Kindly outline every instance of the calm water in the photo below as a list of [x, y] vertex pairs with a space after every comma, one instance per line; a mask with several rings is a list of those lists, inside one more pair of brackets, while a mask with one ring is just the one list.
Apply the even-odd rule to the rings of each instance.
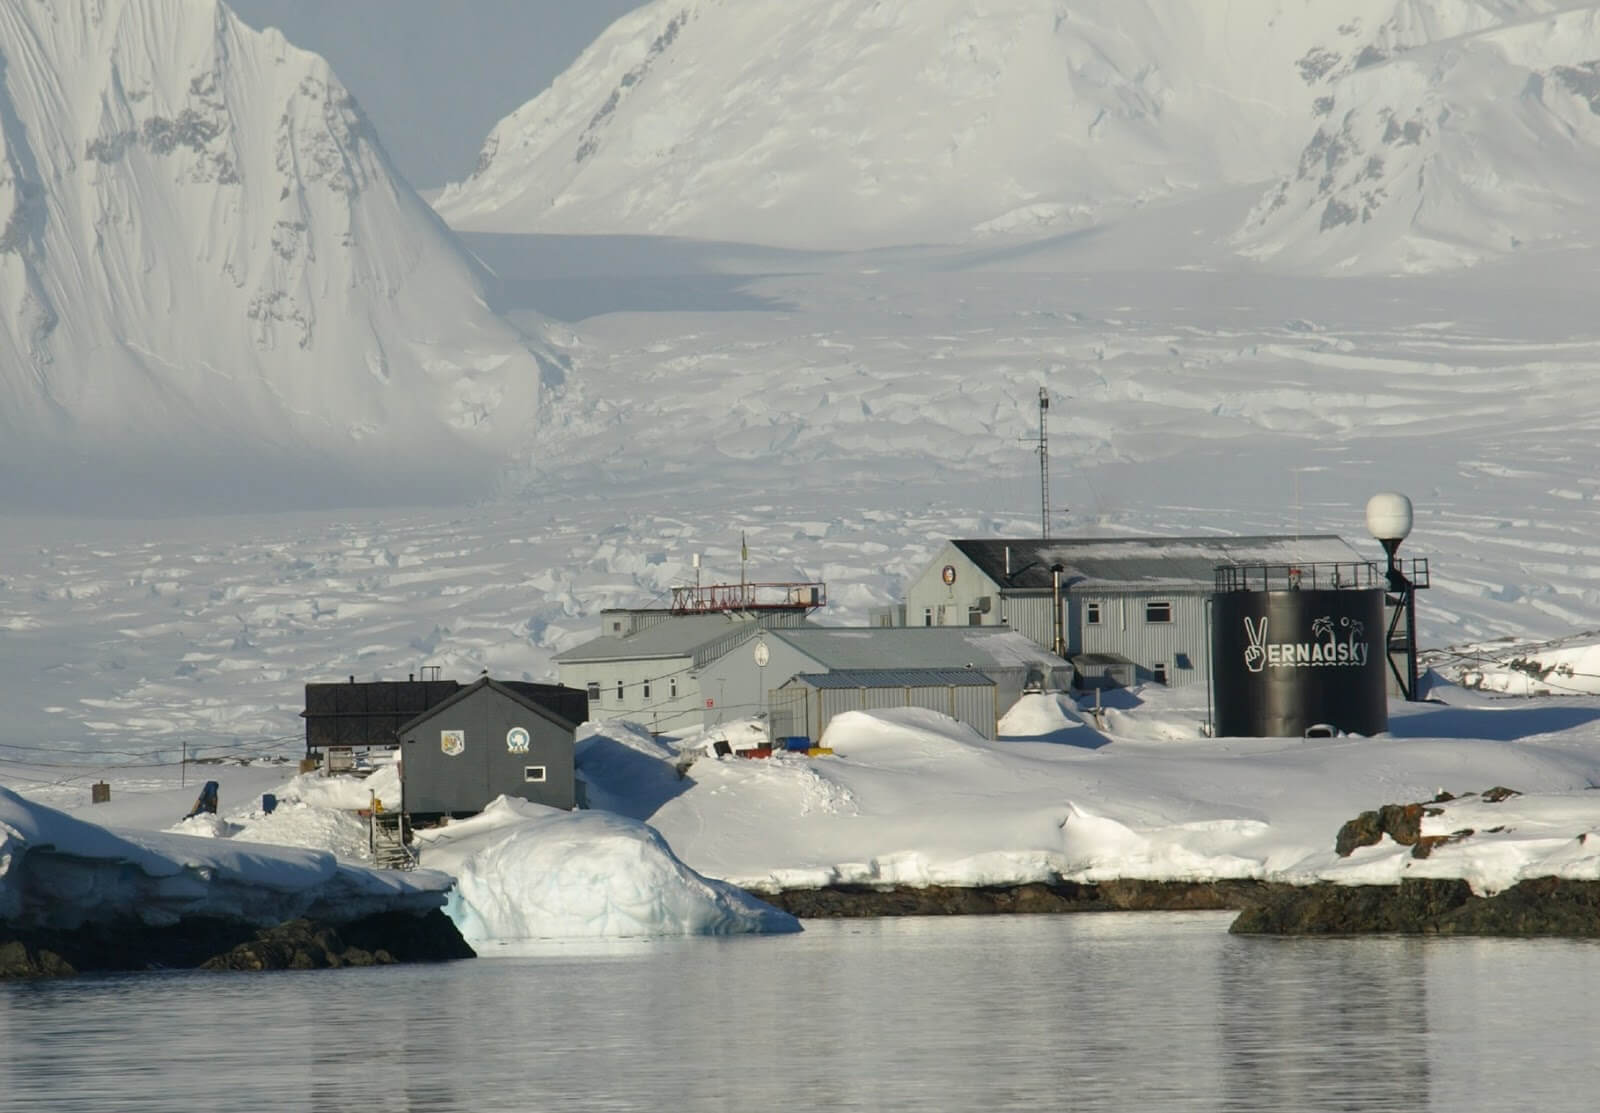
[[250, 975], [167, 974], [0, 986], [0, 1109], [37, 1111], [490, 1110], [1035, 1109], [1114, 1110], [1592, 1110], [1600, 1106], [1600, 1005], [1589, 991], [1600, 970], [1600, 945], [1572, 941], [1247, 939], [1226, 936], [1227, 914], [1096, 915], [811, 922], [803, 936], [549, 947], [441, 967]]

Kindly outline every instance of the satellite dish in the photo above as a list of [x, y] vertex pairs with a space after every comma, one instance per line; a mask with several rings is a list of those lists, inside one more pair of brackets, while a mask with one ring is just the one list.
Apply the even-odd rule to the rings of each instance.
[[1371, 535], [1384, 544], [1385, 548], [1391, 552], [1409, 535], [1413, 524], [1413, 510], [1410, 498], [1400, 493], [1384, 492], [1374, 495], [1369, 501], [1366, 508], [1366, 524]]

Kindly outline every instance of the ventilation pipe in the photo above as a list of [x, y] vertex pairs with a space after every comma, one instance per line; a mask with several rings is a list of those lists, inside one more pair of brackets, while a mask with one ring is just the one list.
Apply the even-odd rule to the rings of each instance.
[[1065, 658], [1064, 620], [1063, 616], [1062, 583], [1063, 565], [1057, 563], [1051, 567], [1053, 586], [1053, 651], [1056, 656]]

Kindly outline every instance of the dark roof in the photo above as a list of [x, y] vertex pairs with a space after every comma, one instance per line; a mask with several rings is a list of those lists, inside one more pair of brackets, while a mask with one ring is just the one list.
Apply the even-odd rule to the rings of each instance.
[[559, 710], [550, 706], [532, 694], [518, 689], [553, 688], [558, 686], [534, 685], [525, 685], [520, 682], [500, 682], [488, 677], [482, 677], [477, 682], [463, 687], [452, 696], [429, 708], [400, 726], [398, 733], [403, 734], [448, 708], [468, 698], [481, 689], [488, 688], [521, 705], [530, 711], [565, 728], [575, 731], [579, 724], [572, 721]]
[[981, 672], [970, 669], [931, 669], [851, 669], [820, 673], [798, 674], [782, 686], [800, 683], [817, 688], [950, 687], [994, 687], [995, 681]]
[[305, 684], [305, 710], [301, 713], [306, 722], [306, 740], [308, 749], [336, 746], [369, 747], [395, 744], [395, 734], [402, 724], [454, 695], [460, 686], [455, 680], [344, 682], [314, 682]]
[[1068, 589], [1078, 585], [1160, 589], [1183, 587], [1211, 590], [1215, 582], [1215, 569], [1221, 565], [1368, 563], [1367, 558], [1337, 535], [1307, 535], [1303, 536], [1264, 536], [1140, 537], [1060, 539], [960, 539], [950, 542], [1004, 590], [1051, 590], [1053, 565], [1063, 565], [1063, 586]]

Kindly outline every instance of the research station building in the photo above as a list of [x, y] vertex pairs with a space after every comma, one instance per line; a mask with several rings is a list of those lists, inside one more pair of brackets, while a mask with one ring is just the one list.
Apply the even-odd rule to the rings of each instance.
[[484, 677], [408, 720], [396, 732], [401, 745], [403, 812], [414, 817], [474, 815], [499, 796], [505, 795], [568, 810], [576, 805], [575, 764], [575, 722], [559, 709], [574, 702], [557, 689], [558, 699], [541, 699], [534, 687], [554, 690], [554, 686], [511, 685]]
[[947, 541], [907, 589], [904, 608], [874, 613], [880, 625], [1008, 627], [1042, 648], [1057, 649], [1073, 664], [1081, 687], [1122, 686], [1151, 682], [1180, 686], [1210, 683], [1208, 611], [1220, 567], [1318, 567], [1324, 575], [1335, 576], [1345, 567], [1352, 578], [1367, 574], [1369, 560], [1337, 535], [1089, 538], [1085, 539], [964, 539]]

